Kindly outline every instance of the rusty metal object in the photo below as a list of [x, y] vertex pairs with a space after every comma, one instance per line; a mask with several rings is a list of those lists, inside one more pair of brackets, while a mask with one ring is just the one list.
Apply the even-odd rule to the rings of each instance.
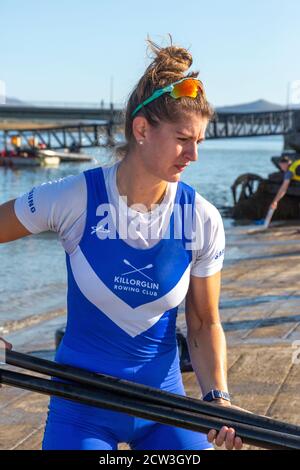
[[[265, 179], [256, 174], [248, 173], [240, 175], [235, 181], [231, 187], [233, 196], [234, 204], [231, 216], [235, 219], [249, 219], [251, 220], [264, 219], [268, 211], [269, 207], [281, 185], [283, 180], [283, 171], [278, 171], [273, 173], [269, 174], [268, 179]], [[285, 196], [281, 199], [275, 212], [272, 220], [279, 220], [300, 219], [300, 183], [292, 180]], [[275, 166], [280, 169], [279, 164], [280, 157], [272, 157], [272, 161]], [[300, 158], [299, 154], [294, 153], [289, 155], [292, 161]]]

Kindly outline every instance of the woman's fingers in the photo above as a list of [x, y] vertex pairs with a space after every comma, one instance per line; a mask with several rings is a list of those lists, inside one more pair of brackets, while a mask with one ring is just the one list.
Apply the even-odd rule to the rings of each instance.
[[[0, 362], [4, 363], [6, 362], [6, 358], [5, 353], [6, 349], [11, 350], [12, 348], [12, 344], [7, 342], [7, 341], [2, 338], [0, 338]], [[0, 389], [1, 387], [2, 386], [0, 382]]]
[[231, 450], [234, 448], [235, 438], [235, 431], [233, 428], [229, 428], [226, 434], [225, 442], [225, 446], [227, 450]]
[[218, 447], [222, 446], [225, 441], [228, 429], [228, 427], [227, 426], [223, 426], [219, 432], [215, 440], [215, 442]]
[[228, 428], [227, 426], [223, 426], [219, 432], [213, 429], [209, 431], [208, 435], [207, 437], [209, 442], [211, 443], [215, 441], [216, 446], [221, 447], [224, 443], [227, 450], [231, 450], [235, 449], [239, 450], [243, 447], [243, 443], [240, 437], [235, 437], [235, 430], [232, 428]]
[[236, 437], [235, 439], [235, 443], [234, 445], [236, 450], [241, 450], [243, 445], [242, 439], [240, 437]]
[[12, 345], [2, 338], [0, 336], [0, 363], [5, 363], [6, 361], [6, 350], [10, 350], [12, 349]]
[[5, 338], [0, 337], [0, 348], [3, 349], [7, 349], [11, 350], [12, 348], [12, 344], [8, 342], [5, 340], [3, 339]]
[[211, 430], [210, 430], [207, 437], [209, 442], [212, 443], [217, 435], [217, 431], [213, 429]]

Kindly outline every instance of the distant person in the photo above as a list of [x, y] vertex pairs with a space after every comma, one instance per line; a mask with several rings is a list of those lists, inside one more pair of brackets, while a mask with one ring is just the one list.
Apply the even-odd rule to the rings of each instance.
[[112, 136], [114, 122], [113, 119], [110, 119], [107, 124], [107, 134], [110, 139]]
[[270, 206], [271, 209], [276, 210], [279, 202], [285, 195], [292, 180], [300, 182], [300, 159], [293, 162], [287, 155], [281, 157], [279, 162], [279, 166], [281, 170], [284, 174], [283, 181], [277, 193]]
[[39, 143], [38, 144], [38, 148], [42, 150], [46, 149], [46, 144], [42, 142], [41, 142]]
[[69, 147], [69, 152], [78, 153], [80, 152], [80, 145], [74, 141], [73, 141], [71, 145]]

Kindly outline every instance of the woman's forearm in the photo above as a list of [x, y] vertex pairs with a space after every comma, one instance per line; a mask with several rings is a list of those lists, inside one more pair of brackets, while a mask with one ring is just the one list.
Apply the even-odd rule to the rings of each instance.
[[286, 190], [282, 190], [284, 189], [280, 190], [279, 190], [273, 201], [273, 203], [275, 202], [277, 203], [285, 196], [286, 192]]
[[277, 193], [273, 200], [272, 204], [275, 203], [277, 204], [285, 195], [287, 191], [290, 184], [290, 180], [284, 180]]
[[203, 323], [200, 329], [194, 330], [188, 330], [187, 337], [187, 342], [192, 365], [203, 394], [204, 395], [213, 389], [218, 389], [224, 391], [228, 391], [227, 380], [227, 354], [226, 341], [223, 329], [221, 323], [211, 324], [207, 324]]

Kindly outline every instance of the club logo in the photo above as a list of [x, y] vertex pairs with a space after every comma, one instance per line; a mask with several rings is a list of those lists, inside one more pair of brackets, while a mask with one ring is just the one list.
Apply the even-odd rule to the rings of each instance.
[[[138, 293], [149, 296], [157, 296], [159, 289], [159, 283], [156, 282], [147, 274], [143, 271], [149, 270], [155, 266], [151, 262], [146, 265], [141, 267], [134, 266], [131, 262], [126, 259], [123, 259], [123, 262], [126, 266], [132, 268], [124, 272], [120, 275], [114, 276], [114, 289], [119, 290]], [[135, 274], [139, 274], [143, 279], [138, 279], [131, 276]]]
[[153, 281], [154, 280], [143, 272], [144, 270], [149, 269], [153, 267], [153, 264], [147, 264], [146, 266], [139, 268], [136, 267], [131, 264], [127, 259], [123, 259], [123, 262], [127, 265], [134, 269], [121, 274], [123, 276], [137, 272], [138, 272], [143, 276]]

